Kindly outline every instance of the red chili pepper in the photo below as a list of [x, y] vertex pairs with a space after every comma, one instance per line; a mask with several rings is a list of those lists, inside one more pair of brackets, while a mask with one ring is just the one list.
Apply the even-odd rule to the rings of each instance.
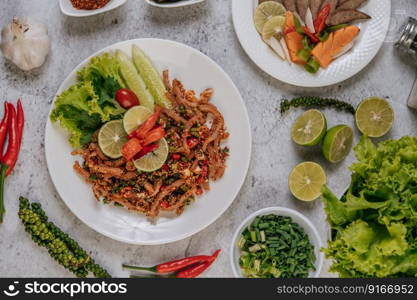
[[291, 26], [293, 27], [289, 27], [289, 28], [285, 30], [284, 34], [286, 35], [293, 32], [296, 32], [296, 30], [295, 26]]
[[133, 138], [129, 140], [122, 146], [121, 152], [123, 156], [126, 160], [130, 160], [134, 158], [143, 148], [141, 142], [138, 138]]
[[9, 126], [10, 120], [9, 106], [7, 100], [4, 104], [4, 115], [2, 120], [0, 124], [0, 161], [3, 155], [3, 150], [4, 144], [6, 140], [8, 130]]
[[202, 169], [201, 172], [201, 176], [206, 177], [207, 177], [208, 170], [208, 166], [206, 165], [204, 165], [200, 168]]
[[149, 144], [151, 145], [144, 146], [141, 151], [134, 156], [134, 160], [139, 159], [146, 155], [147, 154], [158, 149], [159, 145], [157, 144]]
[[205, 182], [205, 178], [203, 176], [199, 176], [196, 181], [197, 181], [198, 184], [203, 184]]
[[210, 267], [217, 258], [219, 254], [222, 251], [219, 249], [214, 252], [214, 253], [207, 261], [203, 262], [200, 263], [194, 266], [192, 266], [186, 269], [181, 271], [176, 274], [176, 278], [194, 278], [200, 275], [201, 274]]
[[187, 144], [190, 149], [192, 149], [198, 145], [199, 141], [200, 140], [195, 137], [189, 137], [187, 140]]
[[178, 271], [186, 268], [193, 265], [206, 262], [212, 260], [213, 258], [212, 256], [202, 255], [197, 256], [193, 256], [176, 260], [163, 263], [157, 265], [152, 267], [146, 267], [134, 266], [123, 264], [123, 267], [127, 269], [137, 270], [141, 270], [159, 273], [168, 273]]
[[196, 193], [195, 191], [196, 195], [198, 195], [199, 196], [203, 194], [204, 191], [203, 190], [201, 187], [199, 187], [196, 189]]
[[313, 43], [318, 43], [320, 41], [318, 37], [310, 31], [308, 27], [304, 26], [303, 25], [303, 29], [305, 33], [310, 39]]
[[1, 160], [2, 164], [6, 165], [8, 168], [6, 172], [6, 177], [10, 174], [14, 167], [18, 157], [20, 144], [19, 130], [18, 121], [17, 117], [16, 110], [12, 104], [8, 103], [10, 114], [10, 119], [8, 131], [8, 146], [5, 154]]
[[168, 172], [170, 169], [169, 165], [165, 164], [162, 166], [162, 170], [166, 172]]
[[171, 155], [172, 159], [177, 161], [181, 159], [181, 158], [180, 154], [176, 153], [174, 153]]
[[316, 35], [319, 35], [324, 29], [326, 25], [326, 22], [330, 14], [331, 9], [331, 5], [329, 4], [327, 4], [321, 9], [316, 18], [314, 21], [314, 25], [316, 33]]
[[146, 137], [142, 142], [143, 146], [144, 144], [145, 146], [158, 141], [164, 137], [165, 135], [165, 131], [163, 127], [161, 126], [159, 126], [153, 129], [149, 132], [148, 133]]
[[136, 137], [140, 139], [145, 139], [145, 138], [150, 131], [154, 128], [160, 116], [162, 109], [161, 107], [156, 107], [156, 109], [154, 113], [137, 129], [130, 134], [129, 133], [129, 138]]

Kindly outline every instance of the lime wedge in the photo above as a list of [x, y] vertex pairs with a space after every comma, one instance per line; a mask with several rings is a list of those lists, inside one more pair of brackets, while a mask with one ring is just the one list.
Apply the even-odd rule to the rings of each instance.
[[292, 128], [291, 133], [292, 138], [295, 143], [304, 146], [314, 146], [320, 143], [322, 139], [326, 133], [327, 128], [327, 124], [325, 116], [319, 111], [315, 109], [311, 109], [303, 113], [295, 122]]
[[133, 44], [132, 49], [132, 55], [134, 63], [137, 69], [141, 75], [145, 82], [147, 87], [154, 98], [157, 105], [167, 108], [171, 108], [173, 103], [169, 100], [166, 95], [167, 91], [161, 77], [146, 54], [137, 46]]
[[353, 139], [353, 130], [349, 126], [345, 125], [339, 125], [330, 129], [326, 134], [324, 138], [322, 149], [323, 153], [325, 157], [329, 162], [336, 163], [342, 161], [349, 153], [352, 147]]
[[376, 138], [385, 135], [392, 127], [394, 120], [394, 112], [391, 106], [386, 99], [378, 98], [374, 97], [363, 100], [359, 105], [356, 111], [355, 117], [357, 126], [361, 133], [367, 136]]
[[127, 139], [127, 135], [125, 131], [121, 120], [114, 120], [104, 124], [99, 131], [98, 138], [98, 143], [101, 150], [105, 155], [113, 159], [120, 158], [122, 156], [121, 152], [122, 146], [126, 143]]
[[269, 19], [264, 25], [262, 31], [262, 38], [267, 42], [272, 37], [276, 37], [278, 41], [283, 35], [283, 28], [285, 21], [285, 17], [283, 16], [274, 16]]
[[285, 7], [281, 4], [277, 2], [273, 1], [266, 1], [259, 5], [256, 9], [254, 15], [254, 20], [255, 26], [258, 32], [262, 34], [263, 28], [265, 24], [271, 17], [276, 16], [284, 16], [286, 12], [286, 11]]
[[160, 169], [164, 164], [168, 156], [168, 146], [167, 142], [164, 137], [163, 139], [162, 139], [158, 142], [159, 146], [155, 151], [149, 153], [143, 157], [139, 159], [134, 161], [134, 165], [139, 171], [150, 172]]
[[134, 106], [127, 111], [124, 116], [123, 121], [124, 130], [129, 134], [135, 130], [145, 121], [152, 115], [152, 111], [147, 108], [144, 106]]
[[123, 52], [119, 50], [116, 51], [116, 56], [120, 64], [120, 72], [128, 87], [131, 90], [139, 97], [140, 104], [144, 106], [153, 111], [154, 107], [154, 99], [152, 95], [148, 89], [143, 79], [139, 74], [130, 58]]
[[326, 184], [326, 175], [323, 169], [319, 164], [312, 162], [303, 162], [295, 167], [291, 172], [289, 176], [289, 187], [292, 194], [298, 199], [304, 201], [312, 201], [318, 198], [321, 194], [321, 189], [324, 184]]

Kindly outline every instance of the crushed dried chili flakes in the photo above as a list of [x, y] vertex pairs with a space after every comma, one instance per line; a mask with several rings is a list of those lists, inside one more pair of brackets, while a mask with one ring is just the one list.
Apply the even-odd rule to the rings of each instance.
[[71, 0], [72, 5], [77, 9], [81, 9], [90, 10], [98, 9], [104, 7], [107, 3], [111, 1], [112, 0]]

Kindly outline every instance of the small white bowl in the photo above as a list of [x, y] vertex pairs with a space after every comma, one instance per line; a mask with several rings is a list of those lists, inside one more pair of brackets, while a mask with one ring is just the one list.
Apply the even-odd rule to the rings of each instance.
[[98, 9], [92, 10], [82, 10], [74, 8], [70, 0], [60, 0], [60, 8], [62, 13], [68, 16], [77, 17], [84, 17], [91, 16], [103, 13], [114, 9], [126, 3], [127, 0], [112, 0], [103, 7]]
[[169, 8], [179, 7], [186, 6], [203, 2], [204, 0], [185, 0], [176, 2], [168, 3], [158, 3], [152, 0], [146, 0], [147, 3], [151, 5], [156, 7]]
[[233, 237], [230, 254], [230, 259], [233, 272], [235, 277], [239, 278], [244, 277], [239, 264], [240, 250], [237, 246], [237, 243], [244, 229], [254, 220], [256, 216], [262, 215], [275, 214], [279, 216], [284, 216], [291, 217], [293, 222], [297, 223], [303, 228], [310, 239], [310, 241], [314, 247], [314, 252], [316, 257], [315, 266], [316, 270], [309, 273], [309, 277], [314, 278], [319, 277], [322, 268], [324, 257], [320, 250], [322, 247], [322, 242], [317, 230], [307, 217], [296, 211], [288, 208], [280, 207], [268, 207], [255, 212], [248, 216], [239, 226]]

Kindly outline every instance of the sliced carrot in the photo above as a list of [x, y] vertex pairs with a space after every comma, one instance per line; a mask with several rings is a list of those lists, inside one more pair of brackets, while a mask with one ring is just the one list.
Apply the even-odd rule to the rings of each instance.
[[312, 54], [319, 63], [322, 68], [328, 67], [333, 60], [356, 38], [360, 31], [360, 29], [356, 26], [347, 26], [331, 33], [326, 41], [318, 43], [314, 49], [312, 50]]
[[287, 11], [285, 18], [284, 33], [285, 40], [292, 62], [299, 64], [304, 64], [305, 62], [299, 58], [298, 57], [297, 55], [299, 51], [303, 48], [302, 39], [302, 35], [293, 30], [295, 28], [294, 19], [294, 15], [291, 11]]

